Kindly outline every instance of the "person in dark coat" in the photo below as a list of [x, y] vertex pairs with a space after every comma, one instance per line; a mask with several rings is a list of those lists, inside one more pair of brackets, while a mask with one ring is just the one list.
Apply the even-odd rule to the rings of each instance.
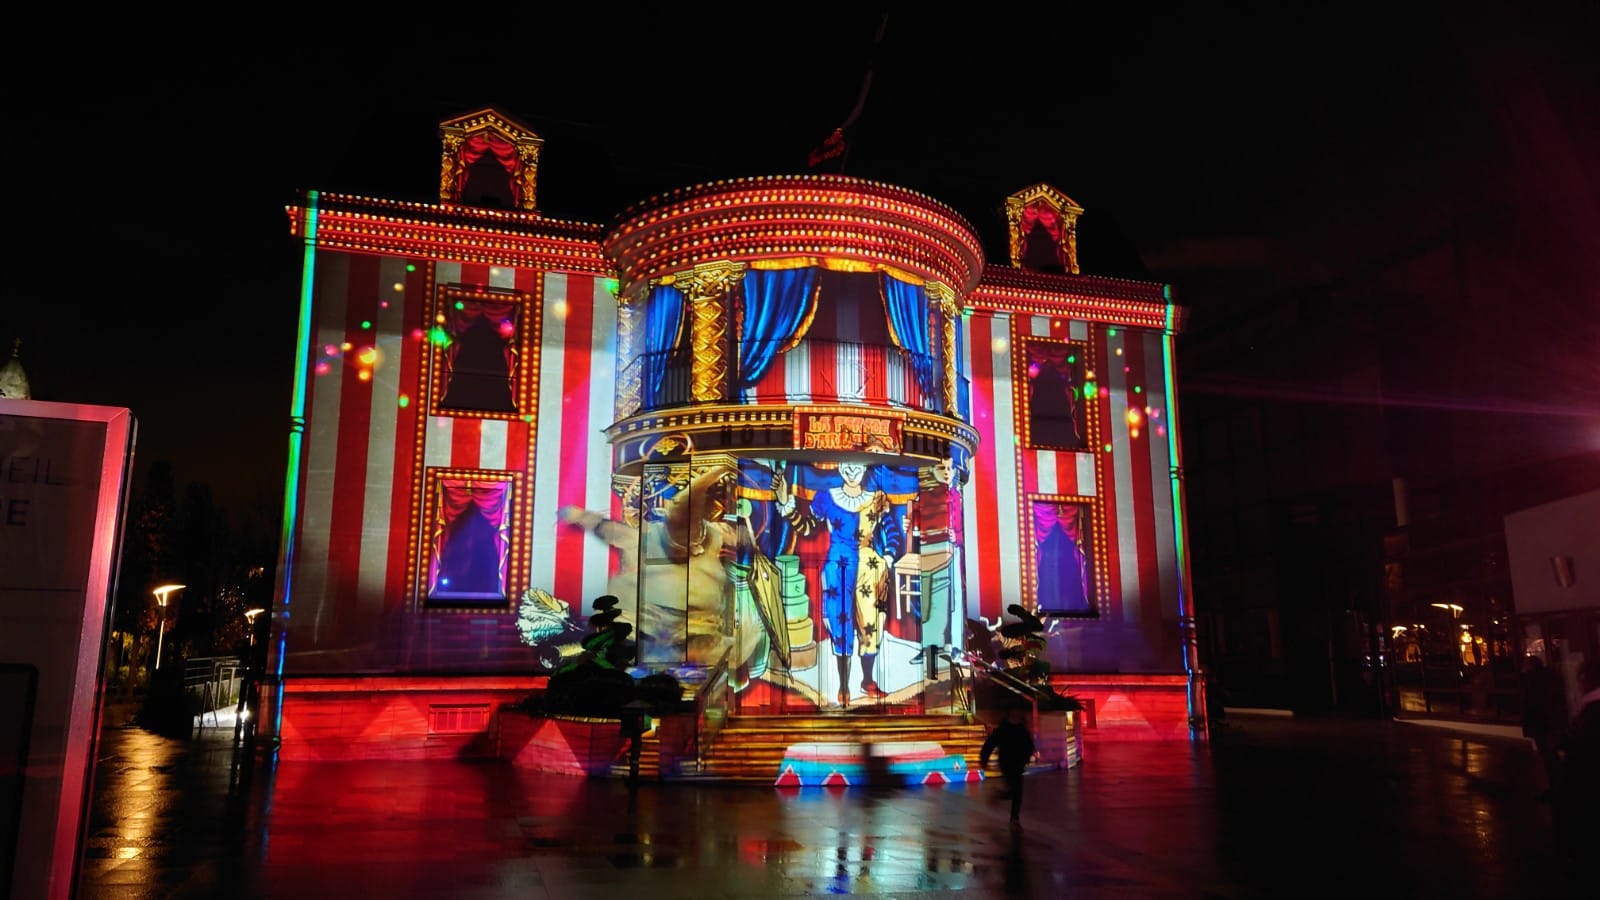
[[1035, 752], [1034, 741], [1026, 722], [1024, 709], [1013, 707], [1007, 711], [1006, 716], [989, 734], [980, 750], [980, 766], [987, 769], [991, 757], [997, 757], [1000, 771], [1005, 780], [1010, 797], [1010, 823], [1014, 830], [1020, 829], [1020, 815], [1023, 787], [1023, 775]]
[[1545, 665], [1539, 656], [1526, 656], [1524, 675], [1523, 734], [1533, 742], [1542, 764], [1547, 786], [1551, 789], [1560, 780], [1561, 758], [1559, 753], [1568, 725], [1568, 711], [1565, 687], [1560, 676]]
[[1577, 711], [1569, 726], [1566, 744], [1566, 758], [1552, 796], [1552, 817], [1558, 846], [1574, 861], [1592, 860], [1596, 847], [1600, 847], [1600, 658], [1588, 661], [1580, 672], [1580, 685], [1584, 693], [1578, 698]]

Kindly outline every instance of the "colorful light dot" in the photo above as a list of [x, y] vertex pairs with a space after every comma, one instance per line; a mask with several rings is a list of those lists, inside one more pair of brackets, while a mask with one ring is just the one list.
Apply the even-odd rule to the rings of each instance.
[[555, 317], [559, 319], [565, 319], [568, 315], [569, 311], [569, 307], [566, 300], [558, 300], [552, 307], [552, 312]]
[[464, 310], [464, 301], [458, 301], [454, 305], [455, 310]]
[[362, 365], [370, 367], [375, 366], [379, 358], [379, 355], [376, 347], [368, 346], [361, 349], [357, 355], [357, 359]]
[[1108, 453], [1112, 452], [1112, 446], [1109, 442], [1103, 446], [1103, 451]]
[[1135, 385], [1133, 389], [1135, 394], [1142, 394], [1142, 386]]
[[1096, 396], [1097, 392], [1097, 385], [1091, 381], [1085, 384], [1083, 388], [1083, 393], [1085, 398], [1092, 398]]
[[380, 309], [387, 309], [389, 306], [389, 302], [386, 300], [380, 302]]
[[417, 267], [413, 264], [406, 264], [406, 272], [415, 272]]
[[1007, 339], [1003, 338], [995, 338], [992, 342], [992, 350], [996, 353], [1005, 353], [1009, 347]]
[[351, 350], [353, 346], [351, 342], [346, 341], [346, 342], [341, 343], [340, 348], [343, 351], [347, 352]]
[[371, 320], [363, 320], [360, 324], [361, 329], [366, 330], [370, 330], [372, 326]]
[[363, 382], [370, 381], [372, 377], [372, 372], [367, 369], [362, 369], [358, 371], [358, 379]]
[[403, 282], [395, 282], [392, 286], [393, 291], [399, 293], [404, 291], [405, 286]]
[[510, 338], [514, 336], [515, 332], [515, 325], [508, 319], [501, 321], [498, 328], [500, 335], [504, 338]]
[[1119, 356], [1123, 356], [1123, 349], [1119, 347], [1114, 350], [1115, 355]]
[[1067, 358], [1067, 362], [1070, 364], [1076, 364], [1076, 355], [1069, 355]]
[[328, 374], [331, 370], [330, 364], [325, 361], [319, 361], [314, 368], [315, 373], [320, 376]]
[[432, 343], [442, 347], [447, 346], [450, 342], [450, 338], [447, 332], [441, 327], [435, 327], [429, 331], [429, 338]]
[[1107, 336], [1114, 336], [1117, 334], [1117, 330], [1113, 327], [1107, 329]]
[[338, 347], [332, 344], [328, 344], [323, 348], [325, 355], [332, 357], [337, 355], [339, 351]]
[[409, 407], [411, 401], [409, 396], [402, 392], [398, 397], [397, 401], [399, 408], [405, 408]]

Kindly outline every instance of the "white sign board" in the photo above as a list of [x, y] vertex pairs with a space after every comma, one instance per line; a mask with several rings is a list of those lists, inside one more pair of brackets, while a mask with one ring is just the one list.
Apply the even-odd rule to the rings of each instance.
[[135, 425], [128, 409], [5, 399], [0, 399], [0, 683], [5, 709], [0, 712], [0, 889], [0, 893], [21, 900], [71, 897], [85, 829], [99, 723], [101, 679]]

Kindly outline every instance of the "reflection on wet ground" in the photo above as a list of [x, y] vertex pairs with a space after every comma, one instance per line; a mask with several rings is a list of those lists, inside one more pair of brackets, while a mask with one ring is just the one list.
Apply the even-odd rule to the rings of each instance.
[[1027, 776], [1022, 834], [1010, 833], [999, 781], [935, 788], [790, 790], [694, 784], [644, 784], [631, 793], [624, 782], [532, 774], [495, 762], [281, 763], [236, 759], [227, 733], [177, 741], [132, 728], [105, 729], [79, 894], [81, 898], [274, 897], [626, 898], [941, 895], [1068, 897], [1487, 897], [1571, 895], [1572, 871], [1550, 851], [1550, 825], [1534, 758], [1526, 743], [1383, 722], [1241, 718], [1208, 744], [1090, 743], [1082, 767]]

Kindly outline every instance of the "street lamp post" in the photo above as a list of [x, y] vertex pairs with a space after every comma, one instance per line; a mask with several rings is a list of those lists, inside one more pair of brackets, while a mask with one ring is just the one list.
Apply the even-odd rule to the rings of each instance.
[[161, 610], [158, 634], [158, 645], [154, 667], [157, 671], [160, 668], [166, 615], [166, 610], [171, 593], [184, 589], [187, 585], [177, 584], [168, 584], [155, 588], [153, 592], [157, 599], [158, 604]]
[[253, 647], [255, 643], [255, 627], [254, 623], [259, 615], [267, 611], [263, 608], [253, 608], [243, 613], [249, 625], [249, 645], [252, 650], [253, 657]]

